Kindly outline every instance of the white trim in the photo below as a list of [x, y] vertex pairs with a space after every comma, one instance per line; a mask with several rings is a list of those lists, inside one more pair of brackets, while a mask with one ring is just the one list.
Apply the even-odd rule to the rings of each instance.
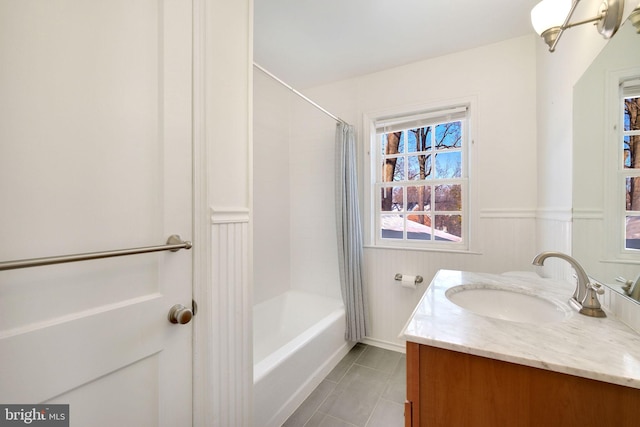
[[[252, 425], [252, 365], [250, 263], [249, 211], [248, 207], [212, 208], [213, 191], [212, 173], [215, 166], [211, 161], [212, 150], [218, 142], [214, 135], [207, 132], [217, 107], [224, 103], [211, 93], [221, 84], [214, 80], [213, 70], [207, 66], [216, 63], [230, 52], [220, 50], [221, 44], [233, 51], [233, 46], [212, 36], [220, 19], [220, 8], [224, 2], [208, 2], [204, 0], [193, 0], [193, 116], [194, 160], [193, 164], [194, 220], [194, 244], [197, 250], [193, 253], [194, 299], [198, 305], [198, 312], [193, 321], [193, 427], [228, 426], [248, 427]], [[247, 116], [238, 118], [240, 127], [246, 126], [248, 139], [250, 138], [252, 69], [251, 62], [252, 0], [238, 3], [227, 2], [223, 8], [241, 14], [247, 22], [240, 22], [242, 32], [247, 27], [248, 50], [237, 59], [247, 72]]]
[[[463, 216], [465, 225], [462, 234], [462, 243], [444, 243], [437, 241], [412, 241], [402, 240], [398, 242], [398, 248], [472, 252], [479, 236], [476, 186], [471, 178], [475, 170], [477, 127], [476, 123], [478, 102], [476, 96], [471, 96], [426, 104], [399, 106], [364, 113], [362, 123], [362, 142], [365, 155], [369, 158], [364, 160], [364, 204], [363, 225], [365, 246], [390, 246], [395, 247], [395, 241], [381, 241], [376, 236], [378, 219], [376, 205], [379, 196], [375, 190], [377, 181], [377, 147], [372, 154], [373, 147], [376, 143], [376, 121], [404, 116], [410, 117], [422, 114], [429, 114], [434, 115], [436, 111], [451, 112], [453, 107], [465, 106], [464, 128], [466, 145], [463, 149], [462, 162], [466, 173], [460, 180], [463, 187], [463, 205], [465, 209], [461, 212]], [[464, 110], [457, 109], [454, 111], [459, 112]]]
[[515, 208], [497, 209], [493, 209], [489, 208], [480, 210], [480, 218], [536, 218], [536, 209]]
[[424, 111], [414, 114], [391, 116], [393, 117], [380, 117], [375, 120], [376, 128], [376, 133], [387, 133], [429, 126], [439, 123], [446, 122], [452, 122], [459, 118], [466, 118], [468, 110], [468, 106], [465, 105], [457, 107]]
[[619, 258], [614, 259], [610, 259], [606, 258], [608, 259], [600, 259], [599, 261], [603, 263], [623, 264], [634, 265], [640, 265], [640, 260], [636, 259], [617, 259]]
[[367, 114], [363, 114], [362, 123], [362, 138], [361, 142], [365, 159], [363, 159], [364, 167], [363, 183], [364, 207], [361, 215], [363, 227], [363, 238], [365, 246], [373, 243], [372, 238], [375, 234], [375, 221], [372, 220], [373, 216], [371, 210], [375, 202], [373, 190], [375, 183], [375, 178], [372, 173], [375, 169], [375, 155], [371, 156], [371, 138], [375, 138], [376, 132], [374, 118], [370, 118]]
[[385, 349], [402, 353], [406, 353], [406, 349], [405, 346], [390, 342], [369, 337], [365, 337], [362, 341], [362, 343], [376, 347]]
[[604, 203], [605, 259], [629, 260], [638, 259], [638, 254], [624, 249], [624, 241], [626, 233], [625, 224], [621, 220], [625, 215], [624, 203], [625, 195], [624, 189], [620, 184], [620, 180], [624, 173], [621, 167], [622, 157], [620, 150], [622, 135], [622, 115], [621, 96], [623, 88], [622, 83], [640, 75], [640, 68], [634, 67], [606, 72], [605, 99], [605, 116], [603, 168], [605, 172]]
[[573, 218], [575, 219], [604, 220], [604, 213], [603, 209], [590, 208], [592, 209], [573, 209]]
[[250, 210], [247, 208], [211, 208], [211, 224], [236, 223], [248, 223], [250, 218]]
[[205, 0], [193, 0], [193, 7], [193, 206], [193, 236], [197, 249], [193, 254], [193, 298], [198, 305], [198, 312], [193, 321], [193, 393], [192, 397], [193, 419], [193, 426], [204, 427], [210, 424], [207, 420], [213, 419], [211, 404], [212, 397], [212, 361], [209, 347], [212, 323], [210, 315], [214, 308], [210, 306], [211, 260], [211, 241], [210, 223], [208, 219], [208, 172], [206, 138], [205, 95], [205, 53], [206, 25]]
[[406, 246], [402, 247], [398, 246], [368, 245], [364, 245], [364, 249], [383, 250], [393, 250], [426, 252], [449, 253], [453, 253], [469, 255], [482, 255], [485, 253], [478, 251], [472, 251], [465, 249], [444, 248], [428, 247], [410, 247]]
[[536, 210], [536, 218], [538, 219], [558, 221], [568, 222], [572, 221], [572, 208], [541, 208]]

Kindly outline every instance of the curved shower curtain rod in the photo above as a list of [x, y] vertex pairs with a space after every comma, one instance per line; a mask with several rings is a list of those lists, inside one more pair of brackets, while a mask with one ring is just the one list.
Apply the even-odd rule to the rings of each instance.
[[322, 107], [297, 90], [258, 64], [254, 62], [253, 65], [255, 67], [266, 74], [270, 77], [275, 80], [312, 105], [330, 117], [337, 121], [348, 125], [348, 123], [340, 118], [331, 113], [327, 110]]

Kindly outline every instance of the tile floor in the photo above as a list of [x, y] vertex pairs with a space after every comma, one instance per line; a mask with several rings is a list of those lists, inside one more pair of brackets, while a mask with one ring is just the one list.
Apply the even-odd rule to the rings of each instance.
[[358, 343], [339, 363], [282, 426], [285, 427], [404, 427], [404, 410], [406, 375], [406, 358], [405, 354]]

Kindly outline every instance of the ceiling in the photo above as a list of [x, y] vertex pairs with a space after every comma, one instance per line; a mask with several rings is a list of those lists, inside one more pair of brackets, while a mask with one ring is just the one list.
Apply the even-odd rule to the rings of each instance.
[[254, 61], [296, 89], [301, 89], [377, 71], [413, 62], [533, 33], [530, 21], [530, 10], [540, 0], [282, 0], [254, 0]]

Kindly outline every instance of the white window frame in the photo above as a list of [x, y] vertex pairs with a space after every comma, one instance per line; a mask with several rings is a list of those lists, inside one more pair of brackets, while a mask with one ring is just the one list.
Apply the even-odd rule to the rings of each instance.
[[[365, 158], [364, 201], [363, 221], [366, 247], [392, 248], [439, 251], [444, 252], [473, 252], [477, 238], [477, 229], [476, 225], [478, 221], [475, 185], [473, 175], [475, 156], [475, 134], [476, 98], [471, 97], [438, 103], [407, 106], [370, 112], [363, 114], [363, 138]], [[462, 119], [463, 123], [462, 169], [462, 178], [454, 180], [463, 183], [462, 208], [462, 242], [430, 241], [407, 239], [383, 239], [379, 234], [380, 226], [379, 222], [381, 202], [380, 196], [381, 176], [382, 171], [380, 166], [382, 161], [379, 145], [378, 127], [380, 123], [387, 124], [410, 122], [409, 129], [431, 125], [434, 117], [442, 117], [451, 112], [460, 110], [460, 108], [466, 109], [466, 117]], [[434, 180], [435, 184], [445, 184], [447, 180]]]
[[622, 71], [611, 72], [608, 76], [607, 91], [607, 109], [608, 113], [606, 138], [605, 136], [606, 147], [604, 159], [605, 163], [606, 178], [605, 213], [605, 241], [607, 255], [604, 257], [612, 261], [640, 263], [640, 250], [626, 249], [626, 201], [625, 178], [629, 176], [640, 176], [640, 170], [634, 171], [623, 167], [624, 153], [621, 148], [624, 135], [624, 109], [622, 100], [628, 93], [626, 88], [629, 81], [638, 81], [640, 77], [640, 68], [635, 68]]

